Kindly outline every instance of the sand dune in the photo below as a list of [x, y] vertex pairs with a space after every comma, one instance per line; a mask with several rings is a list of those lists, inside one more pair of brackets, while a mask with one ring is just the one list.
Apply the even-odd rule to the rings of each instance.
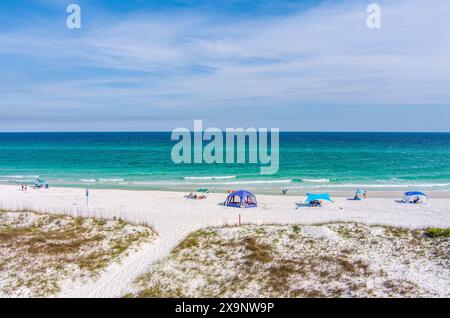
[[305, 197], [258, 195], [259, 207], [252, 209], [242, 209], [228, 208], [221, 205], [227, 194], [209, 194], [207, 200], [188, 200], [183, 198], [183, 193], [175, 192], [110, 190], [91, 190], [88, 209], [86, 205], [85, 190], [72, 188], [52, 188], [45, 190], [36, 190], [30, 189], [23, 193], [18, 186], [0, 185], [0, 208], [12, 210], [23, 209], [54, 213], [65, 213], [78, 216], [94, 216], [108, 218], [119, 217], [132, 223], [145, 223], [152, 226], [159, 236], [153, 243], [143, 246], [139, 252], [131, 255], [118, 264], [113, 264], [97, 279], [81, 286], [68, 282], [62, 285], [61, 297], [119, 297], [129, 292], [133, 281], [140, 275], [149, 269], [154, 262], [168, 255], [179, 242], [191, 232], [205, 227], [237, 224], [240, 213], [242, 223], [265, 224], [313, 224], [340, 221], [357, 222], [371, 225], [375, 224], [397, 226], [409, 228], [450, 227], [450, 198], [430, 199], [428, 205], [414, 205], [398, 203], [394, 198], [373, 198], [363, 201], [351, 201], [344, 197], [335, 197], [335, 203], [321, 208], [312, 208], [297, 206]]

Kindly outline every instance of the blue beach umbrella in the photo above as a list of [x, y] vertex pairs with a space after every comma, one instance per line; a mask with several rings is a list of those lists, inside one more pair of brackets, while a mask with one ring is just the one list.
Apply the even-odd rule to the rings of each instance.
[[362, 195], [366, 194], [366, 190], [361, 189], [357, 189], [356, 192], [356, 194]]
[[404, 193], [403, 202], [408, 203], [426, 203], [427, 201], [427, 196], [423, 192], [417, 191], [410, 191]]
[[312, 201], [318, 200], [316, 201], [325, 200], [330, 202], [334, 202], [330, 197], [328, 193], [317, 194], [313, 194], [307, 193], [307, 198], [305, 202], [308, 203]]

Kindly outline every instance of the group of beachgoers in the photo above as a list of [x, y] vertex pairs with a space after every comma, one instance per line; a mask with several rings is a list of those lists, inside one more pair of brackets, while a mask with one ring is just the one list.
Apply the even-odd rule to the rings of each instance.
[[[404, 196], [401, 202], [406, 203], [418, 204], [419, 203], [427, 203], [427, 196], [423, 192], [417, 191], [404, 192]], [[307, 197], [306, 203], [313, 207], [320, 207], [326, 201], [333, 202], [327, 193], [322, 194], [307, 194], [308, 198]], [[367, 199], [367, 190], [357, 189], [353, 198], [349, 199], [356, 201]]]
[[[423, 192], [417, 191], [404, 192], [404, 196], [401, 202], [406, 203], [418, 204], [419, 203], [427, 203], [427, 196]], [[310, 205], [308, 206], [315, 207], [320, 207], [326, 201], [333, 202], [327, 192], [322, 194], [307, 194], [307, 198], [305, 202]], [[357, 189], [353, 198], [349, 199], [356, 201], [367, 199], [367, 191], [362, 189]]]
[[[227, 200], [225, 205], [237, 206], [242, 207], [256, 207], [256, 196], [250, 192], [243, 190], [236, 191], [234, 190], [228, 190], [229, 197], [235, 193], [239, 193], [243, 192], [247, 194], [242, 196], [238, 201], [240, 202], [235, 202], [236, 198], [232, 198], [232, 200]], [[311, 207], [322, 207], [325, 202], [334, 202], [331, 198], [328, 193], [316, 194], [307, 193], [307, 198], [304, 203]], [[424, 193], [417, 191], [411, 191], [409, 192], [405, 192], [402, 202], [407, 203], [411, 203], [415, 204], [420, 203], [427, 203], [426, 195]], [[367, 191], [363, 189], [357, 189], [354, 196], [348, 200], [360, 201], [367, 198]], [[184, 198], [189, 199], [200, 200], [208, 198], [205, 194], [190, 193], [190, 194], [184, 196]], [[282, 189], [281, 193], [284, 195], [287, 194], [288, 189]], [[206, 189], [201, 189], [202, 190], [199, 192], [208, 193], [210, 192]], [[239, 197], [237, 194], [235, 197]]]
[[[33, 184], [32, 188], [37, 189], [42, 189], [40, 188], [48, 189], [49, 187], [48, 183], [44, 180], [36, 177], [34, 185]], [[28, 185], [26, 184], [21, 184], [21, 190], [25, 192], [26, 191], [28, 190]]]
[[207, 197], [206, 195], [202, 194], [203, 195], [198, 195], [195, 193], [191, 193], [189, 194], [184, 196], [184, 198], [189, 199], [199, 200], [206, 199]]

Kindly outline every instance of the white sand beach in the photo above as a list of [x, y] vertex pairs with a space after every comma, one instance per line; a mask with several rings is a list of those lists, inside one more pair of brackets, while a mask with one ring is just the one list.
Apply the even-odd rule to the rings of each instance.
[[86, 206], [85, 190], [76, 188], [53, 188], [42, 190], [21, 191], [20, 186], [0, 185], [0, 208], [4, 210], [26, 210], [53, 213], [64, 213], [75, 216], [92, 216], [108, 218], [116, 217], [134, 223], [144, 223], [152, 227], [158, 234], [157, 240], [143, 246], [139, 251], [128, 256], [119, 264], [112, 264], [96, 279], [81, 285], [70, 281], [64, 283], [59, 297], [120, 297], [131, 291], [133, 281], [150, 268], [153, 263], [167, 256], [178, 243], [191, 232], [206, 227], [228, 225], [236, 225], [240, 214], [242, 223], [261, 224], [316, 224], [340, 221], [347, 222], [357, 222], [369, 225], [389, 225], [413, 229], [431, 227], [450, 228], [450, 199], [447, 192], [441, 192], [435, 196], [431, 194], [428, 204], [405, 204], [398, 202], [400, 195], [378, 193], [376, 198], [369, 196], [369, 200], [353, 201], [344, 196], [334, 198], [336, 202], [320, 208], [312, 208], [299, 205], [305, 197], [293, 196], [257, 195], [259, 207], [251, 209], [240, 209], [224, 207], [221, 203], [225, 200], [227, 194], [221, 193], [209, 194], [206, 200], [189, 200], [183, 198], [184, 193], [172, 192], [115, 190], [90, 190], [89, 207]]

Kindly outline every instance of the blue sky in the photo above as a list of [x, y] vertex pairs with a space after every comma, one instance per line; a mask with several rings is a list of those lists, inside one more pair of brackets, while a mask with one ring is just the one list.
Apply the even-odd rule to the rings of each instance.
[[[356, 1], [226, 0], [107, 1], [17, 0], [0, 2], [0, 131], [90, 131], [171, 130], [180, 126], [191, 127], [194, 119], [203, 119], [205, 126], [230, 127], [275, 127], [284, 130], [370, 131], [450, 131], [450, 1], [440, 0]], [[66, 6], [71, 3], [80, 4], [82, 16], [82, 29], [69, 31], [66, 26]], [[366, 28], [366, 6], [375, 1], [382, 9], [382, 27], [378, 30]]]

